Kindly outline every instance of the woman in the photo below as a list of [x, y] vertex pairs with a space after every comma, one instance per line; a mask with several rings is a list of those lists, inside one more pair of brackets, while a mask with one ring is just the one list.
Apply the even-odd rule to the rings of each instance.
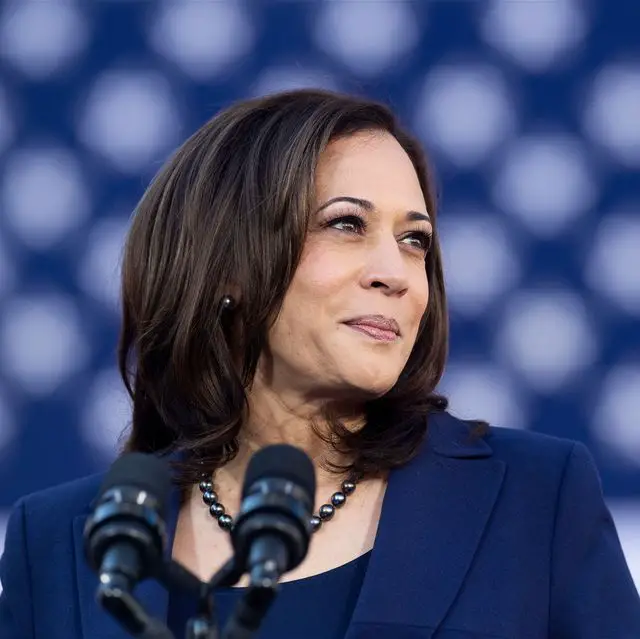
[[[316, 529], [306, 561], [286, 576], [279, 595], [262, 628], [259, 637], [494, 639], [631, 639], [640, 637], [640, 602], [602, 495], [595, 463], [582, 443], [459, 421], [446, 413], [447, 402], [433, 392], [446, 365], [447, 313], [434, 198], [421, 150], [385, 107], [359, 98], [306, 89], [239, 103], [215, 116], [180, 148], [148, 188], [135, 214], [124, 254], [122, 291], [123, 321], [119, 352], [120, 369], [133, 401], [133, 422], [125, 449], [172, 456], [179, 496], [169, 522], [171, 555], [203, 579], [209, 578], [231, 555], [228, 531], [239, 506], [244, 471], [253, 452], [270, 443], [285, 442], [302, 448], [315, 461], [317, 476]], [[82, 530], [102, 477], [92, 477], [25, 498], [17, 505], [10, 521], [1, 569], [0, 636], [4, 639], [112, 639], [127, 636], [93, 601], [97, 581], [82, 557]], [[146, 581], [136, 594], [148, 611], [166, 620], [178, 637], [192, 609], [189, 602]], [[223, 622], [242, 593], [243, 584], [216, 593]]]

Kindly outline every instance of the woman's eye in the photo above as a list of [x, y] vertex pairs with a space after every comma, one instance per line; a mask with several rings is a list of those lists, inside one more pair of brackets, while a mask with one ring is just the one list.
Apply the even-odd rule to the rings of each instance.
[[365, 224], [363, 220], [357, 216], [344, 216], [330, 221], [328, 225], [333, 228], [352, 233], [361, 233], [365, 228]]
[[426, 253], [429, 251], [431, 244], [432, 238], [431, 234], [423, 232], [415, 232], [406, 236], [403, 240], [408, 240], [412, 245]]
[[[367, 229], [367, 224], [364, 219], [356, 215], [345, 215], [326, 222], [326, 226], [332, 228], [348, 233], [363, 234]], [[423, 231], [415, 231], [407, 234], [401, 239], [402, 242], [410, 245], [427, 254], [431, 246], [432, 238], [431, 234]]]

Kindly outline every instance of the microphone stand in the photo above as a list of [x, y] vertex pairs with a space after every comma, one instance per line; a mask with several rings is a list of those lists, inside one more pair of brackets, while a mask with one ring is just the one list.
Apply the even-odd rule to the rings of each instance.
[[167, 590], [177, 588], [197, 596], [198, 604], [196, 615], [188, 620], [185, 633], [185, 639], [219, 639], [217, 613], [213, 591], [207, 582], [203, 582], [183, 566], [174, 560], [170, 559], [163, 566], [158, 578]]
[[[235, 585], [243, 575], [244, 571], [234, 556], [225, 563], [212, 577], [208, 582], [202, 582], [192, 573], [179, 563], [171, 559], [162, 565], [157, 577], [167, 590], [177, 588], [195, 595], [199, 601], [196, 615], [187, 621], [185, 639], [219, 639], [218, 620], [214, 594], [215, 590], [220, 587], [229, 587]], [[165, 639], [163, 635], [152, 639]]]
[[188, 620], [186, 628], [185, 639], [219, 639], [219, 635], [217, 615], [213, 593], [210, 592], [206, 583], [201, 583], [198, 598], [198, 610], [195, 616]]
[[244, 573], [238, 569], [235, 558], [230, 558], [213, 576], [208, 583], [200, 582], [198, 596], [198, 613], [187, 622], [186, 639], [219, 639], [218, 621], [214, 595], [215, 589], [219, 587], [228, 587], [237, 583]]
[[[220, 639], [214, 593], [217, 587], [228, 587], [237, 583], [244, 573], [237, 565], [233, 557], [207, 582], [203, 582], [181, 564], [172, 559], [167, 560], [159, 566], [153, 576], [168, 591], [175, 589], [194, 595], [198, 600], [197, 614], [188, 620], [185, 632], [185, 639]], [[96, 595], [97, 602], [131, 635], [143, 639], [175, 639], [169, 628], [161, 620], [151, 617], [140, 604], [130, 590], [128, 579], [123, 575], [114, 572], [106, 573], [100, 582]]]
[[250, 584], [224, 629], [222, 639], [250, 639], [257, 631], [277, 595], [279, 574], [273, 567], [267, 564], [263, 564], [252, 571]]
[[[221, 639], [248, 639], [255, 634], [276, 596], [279, 576], [275, 566], [267, 564], [262, 564], [252, 571], [250, 584], [225, 628]], [[217, 623], [215, 616], [215, 606], [213, 602], [213, 594], [216, 588], [233, 586], [238, 582], [245, 572], [241, 567], [242, 563], [236, 555], [226, 562], [204, 587], [201, 594], [201, 602], [207, 601], [211, 603], [209, 611], [209, 619], [215, 619], [214, 627]], [[218, 639], [218, 634], [211, 636], [204, 636], [204, 639]], [[187, 639], [197, 639], [191, 636]]]
[[106, 573], [101, 581], [96, 594], [96, 601], [109, 613], [132, 635], [145, 639], [175, 639], [168, 627], [159, 620], [149, 616], [129, 590], [127, 579], [117, 573]]

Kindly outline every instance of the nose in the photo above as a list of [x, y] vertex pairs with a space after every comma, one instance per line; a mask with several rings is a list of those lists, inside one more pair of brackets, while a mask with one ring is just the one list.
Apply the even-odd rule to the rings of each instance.
[[367, 260], [362, 278], [362, 285], [366, 288], [378, 288], [385, 294], [391, 296], [403, 295], [408, 289], [409, 281], [406, 262], [395, 237], [381, 239], [371, 246], [367, 254]]

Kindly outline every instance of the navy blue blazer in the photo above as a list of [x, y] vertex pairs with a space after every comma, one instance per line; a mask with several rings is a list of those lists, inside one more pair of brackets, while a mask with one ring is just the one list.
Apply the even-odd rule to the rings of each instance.
[[[345, 639], [640, 639], [640, 599], [623, 556], [617, 533], [603, 498], [599, 475], [590, 452], [583, 444], [519, 430], [492, 428], [484, 440], [471, 441], [467, 424], [445, 413], [430, 418], [428, 437], [414, 461], [391, 473], [368, 570]], [[88, 568], [82, 553], [82, 530], [103, 476], [94, 476], [34, 494], [19, 501], [10, 517], [0, 575], [4, 590], [0, 598], [0, 639], [125, 639], [126, 633], [93, 602], [98, 578]], [[142, 603], [155, 617], [166, 618], [168, 595], [155, 581], [142, 582], [136, 592]], [[168, 524], [172, 540], [178, 513], [178, 496], [176, 490]]]

